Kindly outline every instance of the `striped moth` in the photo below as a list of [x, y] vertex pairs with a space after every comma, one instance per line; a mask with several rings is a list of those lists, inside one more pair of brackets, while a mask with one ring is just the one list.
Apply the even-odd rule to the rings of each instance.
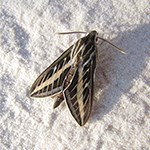
[[98, 38], [104, 41], [106, 41], [115, 47], [122, 52], [124, 52], [123, 51], [108, 41], [100, 37], [98, 37], [98, 33], [96, 31], [92, 31], [84, 37], [80, 39], [74, 44], [70, 47], [57, 59], [36, 79], [32, 86], [30, 90], [30, 96], [32, 97], [41, 98], [49, 96], [56, 96], [57, 98], [54, 104], [54, 108], [58, 107], [62, 101], [63, 103], [64, 99], [72, 115], [79, 125], [82, 126], [87, 122], [91, 113], [92, 105], [93, 101], [94, 87], [93, 89], [94, 83], [94, 77], [96, 65], [97, 48], [97, 42]]

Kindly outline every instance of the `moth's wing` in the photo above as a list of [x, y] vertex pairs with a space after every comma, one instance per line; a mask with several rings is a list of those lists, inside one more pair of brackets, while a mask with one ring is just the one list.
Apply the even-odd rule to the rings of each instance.
[[87, 56], [84, 58], [84, 62], [82, 66], [77, 67], [72, 80], [69, 86], [65, 89], [63, 93], [66, 100], [66, 102], [70, 111], [74, 118], [80, 126], [83, 126], [87, 121], [90, 115], [92, 106], [93, 98], [93, 93], [94, 79], [94, 75], [96, 64], [96, 52], [91, 53], [93, 54]]
[[69, 71], [71, 67], [70, 58], [70, 54], [73, 46], [72, 46], [69, 48], [57, 59], [42, 73], [41, 74], [35, 81], [32, 86], [30, 90], [30, 96], [33, 97], [40, 97], [53, 96], [57, 94], [62, 91], [62, 86], [65, 78]]

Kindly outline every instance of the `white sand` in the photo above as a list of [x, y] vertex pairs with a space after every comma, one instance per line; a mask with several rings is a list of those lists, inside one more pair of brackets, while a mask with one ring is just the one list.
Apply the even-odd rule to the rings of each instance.
[[[64, 0], [58, 1], [36, 0], [0, 0], [0, 94], [0, 150], [4, 150], [8, 149], [15, 150], [81, 150], [118, 150], [122, 149], [129, 150], [146, 150], [150, 149], [150, 0], [139, 0], [135, 1], [127, 0], [110, 0], [112, 1], [84, 0], [68, 1]], [[114, 59], [109, 67], [109, 80], [103, 94], [100, 94], [101, 80], [100, 62], [98, 60], [98, 67], [96, 77], [96, 86], [95, 99], [91, 116], [84, 128], [79, 126], [72, 117], [65, 103], [55, 110], [52, 109], [54, 100], [50, 98], [38, 99], [30, 99], [27, 94], [33, 82], [41, 72], [53, 62], [60, 54], [82, 35], [56, 35], [55, 32], [78, 31], [90, 31], [94, 29], [98, 32], [106, 38], [112, 39], [113, 43], [121, 47], [126, 51], [127, 55], [123, 55], [114, 51], [113, 58]], [[113, 48], [107, 44], [103, 50], [111, 52]]]

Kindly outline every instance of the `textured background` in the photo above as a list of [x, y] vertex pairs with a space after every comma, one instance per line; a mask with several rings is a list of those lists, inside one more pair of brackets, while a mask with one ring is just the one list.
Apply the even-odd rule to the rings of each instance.
[[[150, 4], [149, 0], [100, 0], [102, 1], [94, 0], [72, 0], [68, 1], [64, 0], [56, 1], [58, 0], [13, 0], [7, 1], [0, 0], [0, 95], [0, 150], [10, 149], [15, 150], [19, 149], [52, 150], [87, 150], [128, 149], [145, 150], [149, 149], [150, 141]], [[77, 31], [92, 31], [94, 28], [100, 35], [108, 39], [126, 51], [127, 55], [123, 55], [115, 51], [114, 48], [106, 43], [98, 47], [99, 55], [99, 59], [97, 65], [96, 81], [93, 111], [87, 124], [82, 128], [75, 122], [65, 104], [65, 103], [55, 110], [52, 109], [54, 100], [50, 98], [38, 99], [33, 100], [28, 97], [28, 93], [31, 85], [38, 75], [47, 67], [67, 48], [83, 35], [64, 35], [62, 36], [55, 34], [56, 32]], [[102, 74], [102, 70], [106, 73], [104, 77]]]

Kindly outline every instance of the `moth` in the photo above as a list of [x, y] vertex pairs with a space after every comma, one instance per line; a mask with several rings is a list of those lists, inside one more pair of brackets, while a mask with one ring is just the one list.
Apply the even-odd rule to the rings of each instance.
[[[30, 90], [30, 97], [37, 98], [41, 98], [49, 96], [53, 97], [57, 97], [57, 98], [54, 104], [54, 108], [58, 107], [63, 101], [65, 101], [73, 117], [80, 126], [83, 126], [88, 120], [91, 113], [93, 101], [94, 89], [94, 76], [96, 67], [97, 51], [97, 43], [98, 39], [100, 39], [104, 41], [106, 41], [115, 47], [123, 53], [124, 53], [122, 50], [110, 42], [98, 36], [98, 34], [96, 31], [92, 31], [80, 39], [74, 44], [71, 46], [43, 72], [41, 74], [35, 81], [32, 86]], [[75, 33], [77, 32], [72, 32]], [[64, 34], [66, 33], [61, 33]]]

